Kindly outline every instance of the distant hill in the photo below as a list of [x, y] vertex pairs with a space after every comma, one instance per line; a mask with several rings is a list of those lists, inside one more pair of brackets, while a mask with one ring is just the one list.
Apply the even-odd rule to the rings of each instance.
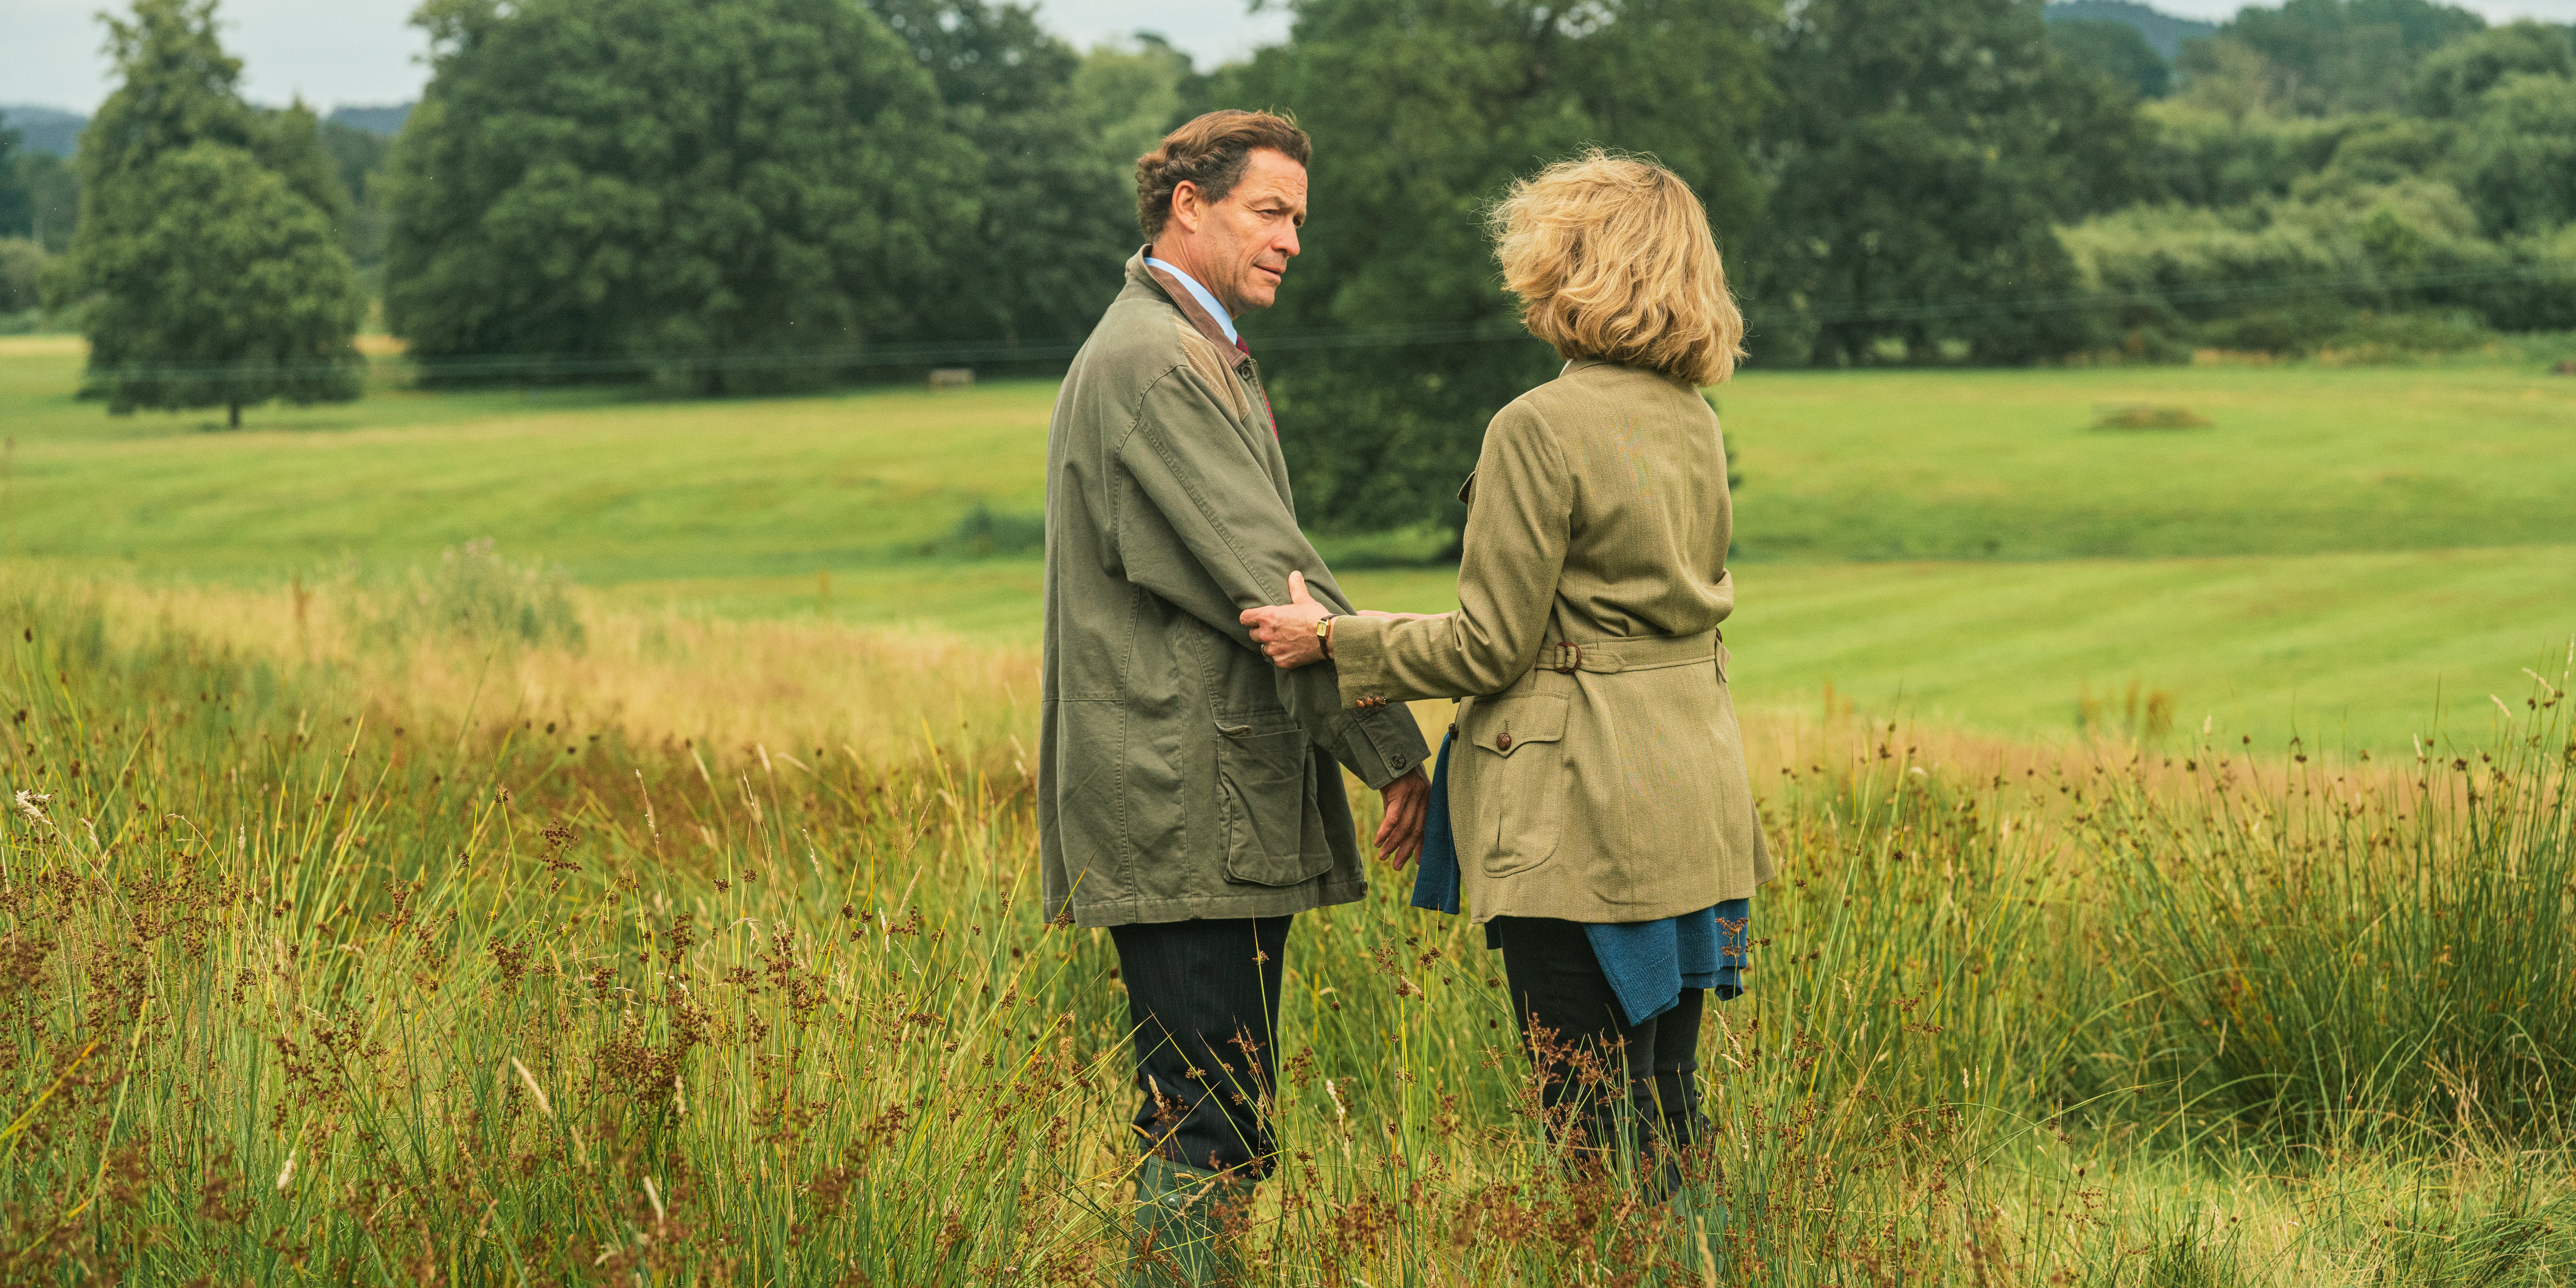
[[2043, 16], [2048, 21], [2096, 21], [2116, 23], [2134, 28], [2158, 54], [2170, 62], [2176, 58], [2184, 41], [2209, 37], [2217, 32], [2220, 24], [2170, 15], [2133, 0], [2061, 0], [2044, 5]]
[[336, 106], [325, 119], [331, 122], [389, 139], [399, 134], [413, 106], [410, 102], [396, 105], [370, 106]]
[[0, 105], [0, 127], [19, 131], [30, 149], [68, 158], [75, 152], [79, 135], [89, 122], [87, 117], [59, 109], [33, 105]]

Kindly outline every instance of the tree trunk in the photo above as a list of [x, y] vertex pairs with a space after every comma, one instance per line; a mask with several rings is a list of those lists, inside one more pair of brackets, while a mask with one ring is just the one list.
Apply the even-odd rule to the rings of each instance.
[[228, 404], [228, 428], [232, 430], [239, 430], [241, 421], [241, 408], [238, 402]]

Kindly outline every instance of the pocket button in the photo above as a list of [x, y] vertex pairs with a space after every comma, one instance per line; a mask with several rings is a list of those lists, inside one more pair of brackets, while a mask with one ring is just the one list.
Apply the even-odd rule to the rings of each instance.
[[1506, 731], [1497, 735], [1495, 746], [1498, 751], [1507, 752], [1512, 744], [1511, 735]]

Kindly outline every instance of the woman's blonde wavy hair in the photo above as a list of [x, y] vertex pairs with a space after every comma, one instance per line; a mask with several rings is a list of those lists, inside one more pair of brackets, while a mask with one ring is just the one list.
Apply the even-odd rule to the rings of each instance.
[[1595, 358], [1648, 369], [1697, 387], [1728, 380], [1742, 350], [1743, 319], [1726, 285], [1724, 270], [1703, 206], [1682, 179], [1649, 158], [1592, 149], [1513, 184], [1488, 217], [1507, 288], [1522, 298], [1526, 328], [1568, 358]]

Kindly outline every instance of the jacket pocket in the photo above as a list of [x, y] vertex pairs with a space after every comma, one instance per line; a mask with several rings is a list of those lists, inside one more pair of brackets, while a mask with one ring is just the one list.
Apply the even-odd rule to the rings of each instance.
[[1256, 732], [1256, 725], [1220, 726], [1217, 766], [1221, 800], [1221, 830], [1226, 850], [1226, 874], [1230, 881], [1269, 886], [1295, 886], [1325, 873], [1331, 866], [1331, 855], [1323, 840], [1323, 824], [1315, 799], [1314, 763], [1304, 731]]
[[1568, 698], [1554, 693], [1475, 700], [1460, 722], [1460, 738], [1471, 746], [1476, 768], [1471, 800], [1479, 816], [1469, 824], [1486, 847], [1483, 869], [1488, 876], [1503, 877], [1534, 868], [1554, 857], [1563, 829], [1568, 789], [1567, 766], [1562, 746], [1568, 711]]

